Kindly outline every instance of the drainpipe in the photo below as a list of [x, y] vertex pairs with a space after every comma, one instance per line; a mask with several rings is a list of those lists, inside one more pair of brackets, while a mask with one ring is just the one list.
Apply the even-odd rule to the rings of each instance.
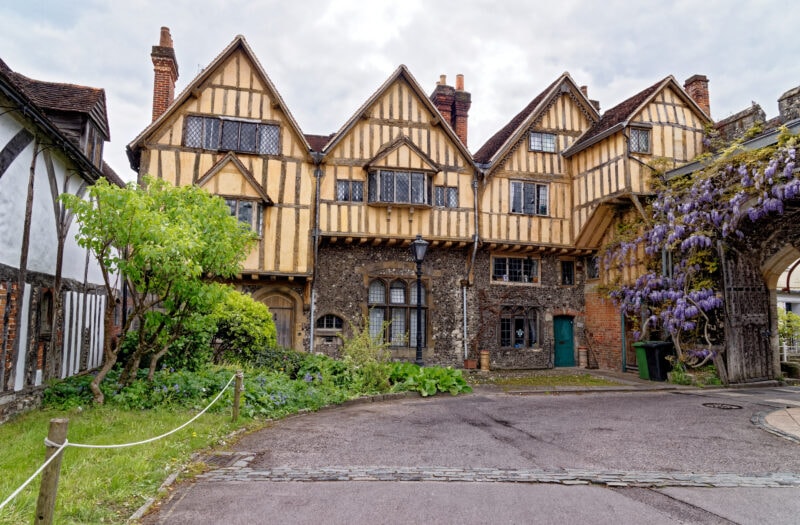
[[621, 312], [621, 323], [622, 357], [622, 372], [626, 372], [627, 370], [626, 342], [625, 332], [626, 334], [625, 317], [624, 312]]
[[309, 353], [314, 353], [315, 345], [315, 323], [316, 301], [316, 284], [318, 253], [320, 233], [319, 224], [320, 189], [322, 173], [321, 164], [323, 156], [320, 152], [312, 152], [312, 158], [314, 163], [315, 189], [314, 228], [312, 232], [312, 238], [314, 245], [312, 271], [310, 317], [309, 338]]
[[467, 288], [470, 284], [470, 276], [474, 267], [478, 249], [480, 237], [478, 233], [479, 220], [478, 219], [478, 175], [481, 171], [475, 170], [473, 177], [472, 186], [474, 199], [473, 200], [474, 224], [473, 247], [472, 253], [465, 277], [462, 281], [462, 299], [463, 325], [462, 327], [464, 336], [463, 345], [464, 359], [468, 359], [468, 341], [469, 343], [468, 330], [467, 297]]

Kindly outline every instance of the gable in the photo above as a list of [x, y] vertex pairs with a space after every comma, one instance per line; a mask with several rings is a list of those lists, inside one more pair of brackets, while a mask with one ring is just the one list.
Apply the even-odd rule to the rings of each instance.
[[153, 122], [128, 145], [132, 164], [136, 164], [138, 151], [145, 147], [146, 142], [179, 147], [182, 143], [184, 130], [183, 119], [186, 114], [209, 115], [235, 119], [245, 119], [280, 125], [281, 154], [301, 158], [309, 158], [310, 146], [280, 95], [242, 36], [238, 37], [195, 78], [160, 117]]
[[394, 168], [411, 169], [434, 172], [438, 172], [440, 168], [434, 161], [409, 140], [407, 136], [402, 136], [385, 147], [372, 159], [367, 163], [366, 168], [373, 168], [377, 167]]
[[570, 147], [577, 137], [599, 119], [596, 109], [566, 72], [532, 100], [528, 105], [484, 144], [475, 154], [475, 161], [482, 164], [492, 164], [488, 167], [487, 174], [504, 165], [512, 154], [522, 148], [527, 149], [528, 136], [531, 131], [542, 131], [559, 135], [559, 144], [555, 152], [559, 153]]
[[216, 195], [235, 197], [242, 197], [260, 200], [269, 205], [273, 204], [272, 200], [256, 181], [252, 175], [236, 157], [229, 153], [197, 181], [197, 185]]
[[373, 95], [359, 108], [342, 128], [330, 140], [324, 150], [325, 157], [358, 158], [370, 161], [401, 137], [408, 137], [408, 143], [413, 145], [436, 165], [467, 166], [472, 164], [471, 155], [407, 69], [401, 65]]

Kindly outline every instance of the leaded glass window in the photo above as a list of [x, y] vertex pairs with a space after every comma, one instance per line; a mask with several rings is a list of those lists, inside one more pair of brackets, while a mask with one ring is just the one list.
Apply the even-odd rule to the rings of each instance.
[[549, 152], [551, 153], [556, 151], [556, 135], [548, 133], [536, 132], [531, 132], [530, 135], [529, 150], [534, 151]]
[[[383, 279], [375, 279], [370, 282], [368, 290], [368, 307], [370, 314], [370, 333], [375, 336], [395, 347], [416, 347], [416, 338], [417, 293], [415, 279], [393, 279], [389, 285]], [[421, 312], [423, 337], [422, 343], [424, 346], [426, 327], [425, 289], [423, 286], [420, 304], [422, 308]], [[383, 322], [389, 320], [388, 330], [383, 331]]]
[[234, 151], [246, 153], [273, 154], [279, 154], [280, 150], [279, 137], [279, 126], [245, 120], [215, 117], [193, 116], [188, 116], [185, 121], [184, 138], [184, 146], [192, 148], [199, 148], [211, 150]]
[[630, 152], [646, 153], [650, 153], [650, 129], [630, 128]]

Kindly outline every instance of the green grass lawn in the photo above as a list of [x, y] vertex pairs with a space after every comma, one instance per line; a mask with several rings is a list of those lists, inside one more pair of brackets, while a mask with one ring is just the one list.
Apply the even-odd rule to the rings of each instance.
[[[186, 428], [164, 439], [140, 446], [117, 449], [87, 449], [68, 447], [64, 450], [54, 522], [60, 524], [124, 523], [148, 498], [155, 496], [158, 488], [167, 476], [188, 463], [193, 452], [221, 443], [236, 429], [258, 423], [247, 421], [232, 425], [230, 411], [205, 414]], [[3, 446], [0, 462], [0, 500], [4, 500], [26, 480], [44, 461], [45, 447], [43, 441], [47, 434], [50, 418], [69, 418], [68, 442], [91, 444], [112, 444], [139, 441], [161, 434], [179, 426], [194, 416], [196, 412], [171, 409], [155, 409], [143, 411], [131, 411], [108, 407], [97, 407], [85, 410], [74, 409], [67, 411], [45, 410], [29, 412], [0, 425], [0, 442]], [[0, 524], [20, 524], [33, 522], [40, 481], [41, 475], [0, 512]]]

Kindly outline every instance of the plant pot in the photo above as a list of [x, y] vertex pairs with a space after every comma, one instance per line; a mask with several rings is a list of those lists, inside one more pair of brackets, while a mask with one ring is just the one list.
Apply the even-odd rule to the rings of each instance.
[[477, 367], [477, 360], [475, 359], [464, 359], [464, 368], [467, 369], [476, 369]]
[[480, 353], [480, 362], [481, 370], [486, 371], [490, 371], [490, 354], [488, 350], [482, 350]]

